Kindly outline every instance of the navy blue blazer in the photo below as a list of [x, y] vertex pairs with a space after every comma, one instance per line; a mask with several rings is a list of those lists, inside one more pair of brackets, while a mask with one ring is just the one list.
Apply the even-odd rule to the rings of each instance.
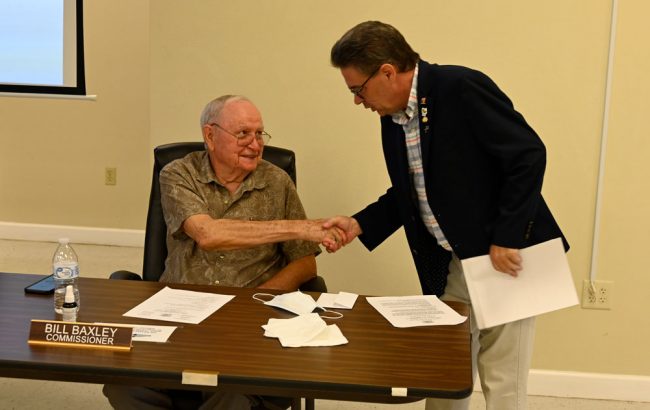
[[[562, 236], [566, 250], [569, 246], [541, 194], [546, 158], [544, 144], [507, 97], [490, 78], [478, 71], [458, 66], [442, 66], [420, 61], [417, 87], [423, 168], [428, 202], [454, 252], [461, 259], [488, 254], [490, 244], [520, 249]], [[400, 227], [404, 228], [424, 293], [440, 295], [444, 292], [451, 253], [438, 246], [436, 240], [426, 229], [419, 214], [409, 171], [403, 127], [393, 122], [391, 116], [383, 116], [381, 120], [383, 151], [392, 186], [376, 201], [354, 216], [363, 230], [360, 240], [371, 251]]]

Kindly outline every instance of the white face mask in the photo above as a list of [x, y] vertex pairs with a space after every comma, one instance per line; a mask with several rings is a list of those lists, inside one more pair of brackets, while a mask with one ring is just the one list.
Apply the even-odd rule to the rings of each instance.
[[267, 305], [277, 307], [295, 314], [298, 315], [311, 313], [317, 308], [317, 304], [312, 297], [299, 291], [292, 292], [274, 296], [272, 300], [264, 301], [255, 296], [260, 295], [269, 295], [267, 294], [262, 294], [258, 293], [252, 296], [254, 299], [262, 301]]
[[[329, 312], [325, 309], [317, 305], [312, 297], [299, 291], [292, 292], [279, 295], [274, 295], [263, 293], [257, 293], [253, 295], [254, 299], [262, 302], [267, 305], [276, 307], [288, 311], [297, 315], [302, 315], [311, 313], [316, 309]], [[259, 295], [272, 296], [271, 300], [266, 301], [260, 298]], [[338, 316], [331, 318], [338, 318], [344, 316], [338, 312], [330, 312]]]
[[293, 347], [300, 346], [315, 337], [327, 327], [326, 323], [315, 313], [310, 314], [299, 315], [289, 319], [269, 319], [268, 323], [262, 326], [265, 330], [264, 335], [268, 337], [276, 337], [281, 339], [281, 344]]
[[348, 340], [344, 337], [339, 328], [335, 325], [328, 325], [315, 313], [310, 313], [293, 317], [289, 319], [279, 319], [271, 318], [266, 325], [261, 326], [265, 331], [264, 336], [269, 337], [278, 338], [283, 347], [320, 346], [334, 346], [348, 343]]

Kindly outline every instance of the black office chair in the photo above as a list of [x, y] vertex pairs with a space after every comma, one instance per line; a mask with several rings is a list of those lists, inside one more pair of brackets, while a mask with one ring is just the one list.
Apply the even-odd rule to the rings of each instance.
[[[163, 216], [159, 179], [159, 174], [163, 167], [173, 160], [181, 158], [192, 152], [204, 149], [204, 142], [183, 142], [179, 143], [172, 143], [159, 146], [154, 149], [154, 163], [150, 199], [145, 232], [144, 255], [142, 277], [130, 271], [117, 271], [111, 274], [110, 279], [124, 279], [158, 281], [164, 270], [167, 253], [166, 240], [167, 226]], [[265, 146], [263, 153], [263, 158], [287, 172], [295, 184], [297, 180], [296, 174], [295, 153], [287, 149], [271, 146]], [[300, 286], [300, 290], [307, 291], [326, 292], [327, 290], [325, 282], [322, 277], [318, 276]]]
[[[162, 145], [154, 148], [154, 163], [151, 189], [145, 233], [144, 254], [142, 277], [134, 272], [122, 270], [114, 272], [110, 275], [110, 279], [118, 279], [158, 281], [164, 270], [167, 253], [166, 240], [167, 226], [163, 217], [159, 179], [159, 174], [163, 167], [173, 160], [181, 158], [192, 152], [205, 149], [203, 142], [182, 142]], [[265, 146], [263, 153], [263, 158], [287, 172], [287, 173], [296, 184], [296, 176], [295, 153], [287, 149], [270, 146]], [[326, 292], [327, 288], [324, 279], [319, 275], [300, 286], [300, 290], [305, 291]], [[314, 409], [313, 399], [306, 399], [306, 409]], [[296, 399], [291, 406], [292, 409], [300, 409], [300, 399]]]

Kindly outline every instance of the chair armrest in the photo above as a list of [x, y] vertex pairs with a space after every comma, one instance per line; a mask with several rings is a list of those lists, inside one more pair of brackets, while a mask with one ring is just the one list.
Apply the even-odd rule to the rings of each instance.
[[327, 288], [326, 284], [324, 280], [321, 276], [316, 276], [303, 284], [298, 288], [302, 291], [311, 292], [319, 292], [323, 293], [327, 292]]
[[116, 271], [110, 274], [109, 279], [116, 280], [142, 280], [142, 278], [137, 274], [136, 273], [124, 270], [119, 270], [121, 271]]

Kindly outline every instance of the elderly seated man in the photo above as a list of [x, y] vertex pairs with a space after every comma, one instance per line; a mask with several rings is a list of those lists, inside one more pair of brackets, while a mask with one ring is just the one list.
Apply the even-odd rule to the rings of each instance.
[[[168, 229], [167, 240], [168, 254], [161, 282], [208, 284], [241, 287], [254, 287], [293, 291], [317, 274], [315, 257], [320, 251], [317, 243], [334, 244], [342, 239], [339, 231], [323, 229], [321, 220], [307, 220], [292, 180], [284, 171], [262, 159], [262, 151], [270, 136], [264, 130], [261, 114], [252, 102], [243, 96], [226, 95], [209, 102], [201, 114], [201, 126], [206, 150], [192, 153], [167, 165], [159, 174], [163, 212]], [[115, 409], [151, 409], [178, 408], [183, 392], [132, 386], [105, 385], [104, 393]], [[261, 398], [226, 392], [206, 392], [202, 393], [202, 409], [216, 409], [287, 408], [289, 403], [281, 398]]]

